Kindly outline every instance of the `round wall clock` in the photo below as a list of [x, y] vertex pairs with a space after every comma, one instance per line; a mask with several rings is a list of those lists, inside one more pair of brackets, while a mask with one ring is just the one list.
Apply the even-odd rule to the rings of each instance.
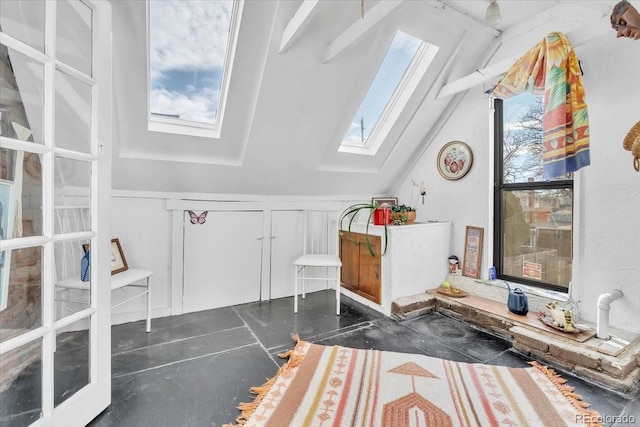
[[437, 157], [437, 167], [438, 171], [445, 179], [452, 180], [456, 180], [465, 176], [469, 171], [472, 165], [473, 157], [472, 152], [468, 145], [460, 141], [451, 141], [444, 145], [441, 149]]

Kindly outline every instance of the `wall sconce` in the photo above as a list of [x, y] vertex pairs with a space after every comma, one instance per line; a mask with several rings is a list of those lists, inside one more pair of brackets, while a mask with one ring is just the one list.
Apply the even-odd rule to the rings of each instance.
[[492, 27], [500, 23], [502, 19], [499, 6], [497, 3], [497, 0], [489, 0], [490, 4], [486, 10], [485, 17], [483, 23], [486, 26]]

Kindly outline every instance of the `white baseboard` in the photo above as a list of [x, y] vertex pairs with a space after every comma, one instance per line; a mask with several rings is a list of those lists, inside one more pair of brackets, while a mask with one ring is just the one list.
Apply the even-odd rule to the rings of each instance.
[[[128, 323], [136, 321], [142, 321], [146, 320], [146, 311], [141, 311], [139, 310], [137, 311], [121, 313], [112, 313], [112, 325]], [[155, 318], [166, 317], [171, 315], [171, 307], [162, 307], [160, 308], [153, 308], [151, 311], [152, 324], [151, 327], [153, 331], [153, 319]]]

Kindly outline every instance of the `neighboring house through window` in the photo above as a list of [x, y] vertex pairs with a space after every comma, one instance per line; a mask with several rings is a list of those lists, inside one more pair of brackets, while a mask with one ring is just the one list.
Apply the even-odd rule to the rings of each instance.
[[500, 279], [566, 292], [572, 279], [573, 215], [573, 175], [566, 175], [547, 182], [542, 179], [542, 130], [543, 102], [542, 97], [526, 93], [506, 100], [495, 99], [495, 145], [494, 228], [494, 264]]

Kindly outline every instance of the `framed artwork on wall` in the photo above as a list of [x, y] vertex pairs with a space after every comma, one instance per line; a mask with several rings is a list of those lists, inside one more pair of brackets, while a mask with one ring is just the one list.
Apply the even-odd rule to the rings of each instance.
[[127, 264], [120, 244], [119, 239], [115, 238], [111, 240], [110, 252], [111, 262], [111, 275], [127, 270], [128, 268]]
[[439, 173], [447, 180], [458, 180], [465, 176], [469, 171], [473, 162], [473, 155], [469, 146], [463, 142], [459, 141], [451, 141], [444, 145], [439, 152], [437, 159], [437, 168]]
[[462, 272], [464, 276], [475, 278], [479, 278], [480, 276], [483, 241], [483, 235], [484, 229], [479, 227], [467, 226], [465, 234], [464, 257]]
[[397, 205], [398, 201], [397, 197], [375, 197], [373, 198], [372, 199], [372, 205], [380, 207], [381, 206], [386, 203], [390, 206], [393, 205]]
[[[112, 275], [128, 270], [128, 266], [121, 246], [118, 238], [113, 238], [111, 241], [110, 249], [111, 271]], [[85, 253], [89, 252], [91, 246], [87, 243], [82, 245], [83, 249]]]

